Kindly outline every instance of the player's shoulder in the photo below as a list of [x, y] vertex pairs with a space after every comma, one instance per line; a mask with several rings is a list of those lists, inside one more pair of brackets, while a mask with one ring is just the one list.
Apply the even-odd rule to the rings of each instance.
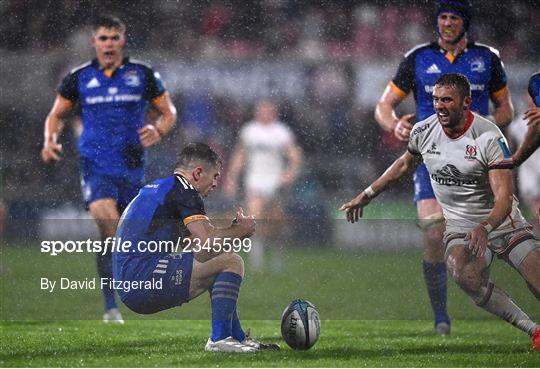
[[410, 135], [411, 139], [416, 137], [418, 136], [419, 137], [425, 135], [431, 130], [435, 127], [437, 127], [438, 121], [437, 116], [438, 115], [434, 114], [419, 122], [415, 123], [412, 130]]
[[92, 67], [93, 63], [92, 59], [71, 69], [69, 73], [69, 75], [75, 75], [91, 67]]
[[152, 71], [153, 69], [153, 67], [148, 63], [135, 58], [129, 57], [125, 57], [124, 62], [125, 65], [130, 65], [142, 67], [144, 69]]
[[467, 46], [469, 49], [473, 49], [482, 50], [490, 53], [494, 55], [498, 58], [500, 58], [500, 54], [499, 50], [489, 45], [481, 43], [474, 41], [470, 41]]
[[503, 135], [499, 127], [493, 122], [476, 113], [471, 113], [474, 115], [474, 119], [473, 123], [471, 127], [471, 132], [474, 136], [478, 138], [483, 137], [489, 138], [494, 136], [498, 137]]
[[530, 83], [536, 82], [536, 83], [540, 82], [540, 70], [532, 74], [529, 80]]
[[185, 206], [193, 208], [202, 206], [203, 201], [201, 195], [185, 177], [177, 173], [175, 173], [172, 180], [174, 182], [171, 190], [174, 194], [175, 201]]
[[423, 52], [427, 51], [436, 50], [439, 48], [436, 42], [430, 42], [426, 43], [418, 44], [409, 50], [404, 54], [404, 58], [407, 59], [413, 58], [417, 55]]

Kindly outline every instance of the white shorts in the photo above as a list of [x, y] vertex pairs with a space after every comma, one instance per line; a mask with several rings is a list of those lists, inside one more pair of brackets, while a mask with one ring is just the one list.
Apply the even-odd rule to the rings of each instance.
[[[509, 263], [517, 269], [521, 263], [530, 252], [535, 249], [540, 249], [540, 241], [533, 235], [531, 229], [527, 228], [510, 232], [499, 236], [488, 241], [488, 251], [485, 256], [487, 266], [490, 266], [493, 254]], [[444, 241], [446, 252], [452, 247], [460, 245], [468, 245], [468, 241], [464, 240], [466, 234], [462, 233], [445, 232]]]

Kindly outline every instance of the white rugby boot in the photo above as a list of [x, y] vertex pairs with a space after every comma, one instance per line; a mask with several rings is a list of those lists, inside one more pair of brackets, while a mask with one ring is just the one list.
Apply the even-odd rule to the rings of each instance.
[[103, 320], [102, 318], [103, 323], [121, 324], [125, 324], [122, 316], [120, 312], [117, 308], [113, 308], [108, 310], [103, 314]]
[[258, 351], [256, 348], [246, 345], [242, 343], [230, 336], [224, 339], [214, 342], [209, 338], [205, 346], [205, 351], [212, 352], [242, 353], [250, 353]]
[[246, 336], [244, 340], [241, 343], [248, 346], [252, 347], [258, 350], [268, 350], [275, 351], [280, 350], [280, 346], [278, 344], [274, 343], [264, 343], [259, 341], [250, 336], [251, 331], [249, 328], [246, 332]]

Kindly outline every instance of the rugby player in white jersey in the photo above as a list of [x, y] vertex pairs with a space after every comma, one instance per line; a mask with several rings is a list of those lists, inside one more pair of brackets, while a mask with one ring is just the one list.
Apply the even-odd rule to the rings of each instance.
[[[274, 102], [266, 99], [260, 101], [255, 105], [254, 120], [245, 124], [240, 133], [239, 141], [231, 157], [229, 173], [224, 185], [225, 193], [234, 197], [238, 187], [238, 178], [244, 169], [244, 186], [246, 193], [246, 205], [250, 212], [259, 220], [269, 220], [269, 226], [280, 224], [284, 227], [285, 214], [281, 204], [284, 194], [296, 180], [301, 166], [301, 150], [295, 141], [294, 134], [286, 124], [278, 120], [277, 108]], [[260, 227], [260, 235], [253, 240], [253, 248], [250, 254], [251, 265], [255, 269], [262, 267], [264, 251], [263, 246], [264, 237], [271, 227]]]
[[348, 203], [343, 204], [341, 208], [351, 223], [357, 222], [362, 215], [363, 209], [372, 199], [414, 168], [423, 159], [427, 167], [437, 200], [441, 204], [446, 222], [445, 241], [445, 262], [452, 278], [472, 299], [478, 306], [531, 335], [534, 349], [540, 350], [540, 327], [523, 312], [504, 291], [492, 284], [489, 275], [489, 266], [495, 253], [517, 270], [524, 279], [536, 298], [540, 300], [540, 243], [531, 232], [531, 227], [521, 215], [512, 192], [512, 161], [504, 136], [495, 124], [470, 111], [471, 97], [469, 80], [462, 74], [453, 73], [444, 75], [436, 82], [433, 92], [433, 102], [436, 113], [416, 125], [410, 136], [408, 150], [387, 169], [384, 174]]

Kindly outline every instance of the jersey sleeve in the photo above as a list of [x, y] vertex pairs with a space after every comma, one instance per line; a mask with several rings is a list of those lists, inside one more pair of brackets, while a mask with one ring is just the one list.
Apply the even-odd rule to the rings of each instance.
[[145, 68], [145, 86], [144, 97], [147, 101], [151, 101], [157, 97], [161, 96], [166, 90], [162, 81], [161, 77], [159, 73], [150, 68]]
[[507, 77], [505, 69], [501, 59], [496, 53], [492, 52], [492, 68], [489, 89], [490, 94], [494, 94], [501, 90], [507, 86]]
[[183, 222], [184, 226], [192, 222], [198, 220], [208, 220], [204, 207], [204, 204], [202, 199], [198, 192], [194, 189], [191, 186], [188, 181], [182, 182], [183, 179], [176, 178], [175, 188], [169, 201], [171, 201], [170, 205], [173, 209], [173, 213], [175, 218]]
[[70, 73], [63, 79], [57, 91], [61, 96], [73, 102], [79, 101], [78, 77], [78, 73]]
[[404, 58], [399, 65], [398, 69], [395, 75], [390, 84], [391, 88], [399, 95], [404, 97], [412, 91], [415, 87], [415, 53], [411, 53]]
[[407, 149], [410, 154], [417, 156], [421, 156], [420, 141], [420, 132], [417, 127], [417, 129], [413, 130], [410, 135], [408, 144]]
[[506, 140], [502, 133], [497, 133], [499, 134], [495, 134], [488, 140], [486, 148], [486, 153], [487, 165], [489, 170], [496, 169], [513, 169], [513, 164], [510, 151]]

